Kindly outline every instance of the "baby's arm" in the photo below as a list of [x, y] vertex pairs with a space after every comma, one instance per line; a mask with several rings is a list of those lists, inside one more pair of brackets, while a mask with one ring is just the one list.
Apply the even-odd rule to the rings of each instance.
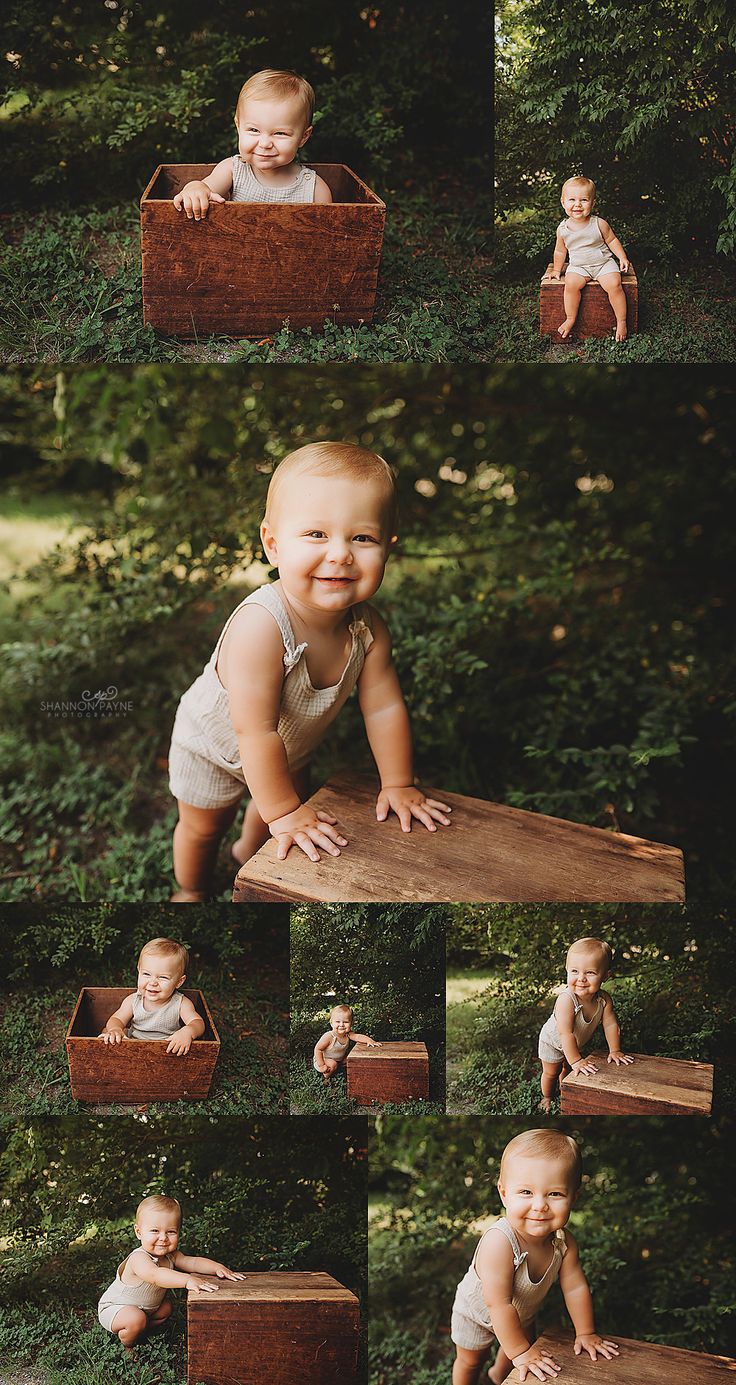
[[313, 1056], [313, 1063], [317, 1066], [318, 1070], [324, 1074], [327, 1070], [323, 1060], [323, 1054], [329, 1045], [330, 1040], [332, 1036], [331, 1032], [327, 1032], [319, 1039], [315, 1045]]
[[278, 859], [284, 859], [294, 843], [314, 862], [321, 860], [317, 847], [336, 857], [347, 842], [335, 827], [336, 819], [330, 814], [319, 812], [301, 803], [290, 775], [285, 747], [278, 731], [279, 711], [284, 672], [282, 638], [276, 622], [264, 608], [253, 605], [244, 609], [232, 622], [218, 667], [221, 679], [228, 691], [231, 716], [238, 742], [245, 779], [259, 814], [278, 843]]
[[369, 742], [381, 778], [381, 790], [377, 798], [376, 815], [379, 821], [384, 821], [392, 809], [398, 817], [403, 831], [410, 832], [413, 816], [430, 831], [436, 831], [436, 822], [449, 826], [450, 819], [443, 815], [451, 811], [447, 805], [427, 798], [413, 783], [411, 734], [408, 715], [392, 660], [389, 632], [383, 620], [373, 611], [374, 640], [366, 655], [364, 667], [358, 682], [359, 700]]
[[327, 183], [318, 175], [316, 175], [315, 186], [314, 202], [320, 204], [331, 204], [333, 200], [331, 191]]
[[205, 1025], [203, 1019], [197, 1012], [192, 1002], [184, 996], [181, 1003], [180, 1016], [184, 1025], [169, 1039], [166, 1052], [182, 1056], [188, 1052], [193, 1041], [198, 1038], [204, 1033]]
[[603, 1017], [603, 1027], [609, 1050], [607, 1062], [618, 1065], [622, 1063], [626, 1064], [634, 1062], [634, 1058], [621, 1052], [620, 1043], [620, 1029], [611, 996], [607, 993], [601, 992], [604, 997], [605, 1005]]
[[560, 279], [567, 256], [567, 249], [564, 240], [558, 232], [556, 239], [552, 269], [549, 275], [549, 279]]
[[[197, 1292], [201, 1290], [208, 1291], [215, 1291], [219, 1286], [190, 1273], [182, 1265], [182, 1271], [155, 1264], [143, 1250], [135, 1250], [129, 1257], [128, 1264], [138, 1279], [167, 1288], [191, 1289]], [[175, 1264], [180, 1263], [182, 1258], [178, 1251], [174, 1257]]]
[[364, 1034], [352, 1031], [348, 1034], [351, 1041], [364, 1043], [368, 1046], [382, 1046], [381, 1042], [375, 1040]]
[[224, 1265], [207, 1257], [197, 1257], [187, 1256], [178, 1250], [174, 1256], [175, 1264], [183, 1271], [200, 1275], [213, 1275], [217, 1277], [235, 1281], [243, 1280], [247, 1277], [242, 1273], [232, 1271]]
[[621, 243], [615, 235], [610, 226], [606, 221], [599, 217], [598, 222], [599, 228], [604, 239], [609, 248], [619, 261], [620, 269], [622, 273], [626, 273], [630, 267], [627, 255]]
[[609, 1359], [619, 1355], [619, 1350], [615, 1343], [601, 1338], [595, 1331], [592, 1297], [579, 1260], [577, 1245], [571, 1234], [566, 1230], [565, 1235], [567, 1247], [560, 1269], [559, 1282], [576, 1334], [574, 1348], [576, 1356], [586, 1350], [594, 1362], [600, 1356]]
[[120, 1044], [126, 1036], [126, 1031], [133, 1018], [133, 1004], [135, 993], [131, 993], [122, 1003], [118, 1009], [107, 1021], [104, 1029], [99, 1036], [106, 1044]]
[[204, 180], [192, 180], [174, 197], [173, 204], [177, 210], [185, 210], [188, 219], [200, 220], [206, 218], [210, 202], [224, 202], [232, 187], [232, 158], [226, 158], [220, 162]]
[[540, 1380], [555, 1377], [561, 1368], [548, 1353], [529, 1343], [512, 1300], [514, 1272], [513, 1252], [507, 1237], [500, 1232], [496, 1235], [487, 1236], [480, 1245], [476, 1261], [476, 1267], [494, 1331], [502, 1348], [508, 1357], [519, 1369], [520, 1380], [525, 1381], [528, 1373]]
[[580, 1053], [573, 1029], [575, 1014], [573, 1002], [571, 996], [565, 992], [558, 997], [554, 1008], [554, 1012], [560, 1036], [560, 1041], [566, 1060], [574, 1073], [582, 1073], [586, 1075], [594, 1075], [597, 1071], [597, 1067], [592, 1063], [584, 1059]]

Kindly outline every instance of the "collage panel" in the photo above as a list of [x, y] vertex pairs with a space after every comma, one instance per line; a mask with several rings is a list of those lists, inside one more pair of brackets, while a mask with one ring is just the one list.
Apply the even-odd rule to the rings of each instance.
[[731, 1119], [688, 1121], [685, 1141], [681, 1121], [656, 1117], [554, 1119], [540, 1127], [532, 1118], [449, 1116], [443, 1120], [387, 1118], [372, 1130], [369, 1195], [369, 1255], [372, 1382], [413, 1381], [428, 1385], [555, 1379], [577, 1385], [600, 1379], [611, 1385], [637, 1385], [663, 1379], [688, 1385], [720, 1385], [735, 1368], [731, 1315], [733, 1272], [733, 1196], [728, 1172], [734, 1160], [734, 1131]]
[[445, 1113], [445, 932], [448, 910], [442, 905], [295, 905], [291, 912], [291, 1044], [290, 1099], [292, 1115], [403, 1114]]
[[319, 1140], [312, 1121], [291, 1122], [287, 1141], [283, 1117], [253, 1119], [141, 1114], [116, 1118], [66, 1117], [2, 1125], [0, 1220], [5, 1269], [0, 1297], [0, 1355], [3, 1385], [187, 1385], [233, 1382], [288, 1385], [296, 1374], [310, 1385], [339, 1378], [365, 1385], [366, 1315], [366, 1120], [321, 1121]]

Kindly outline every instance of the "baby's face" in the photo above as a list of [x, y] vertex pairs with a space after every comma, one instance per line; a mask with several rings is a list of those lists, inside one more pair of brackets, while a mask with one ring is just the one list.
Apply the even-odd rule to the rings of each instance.
[[172, 1255], [178, 1246], [180, 1234], [180, 1221], [176, 1212], [170, 1212], [149, 1210], [142, 1213], [135, 1225], [135, 1231], [143, 1249], [153, 1256]]
[[338, 1037], [343, 1038], [350, 1033], [351, 1027], [351, 1021], [350, 1016], [342, 1012], [336, 1012], [331, 1016], [330, 1023], [332, 1031]]
[[298, 149], [308, 140], [312, 127], [304, 127], [303, 108], [298, 100], [248, 99], [242, 102], [235, 119], [239, 140], [239, 150], [241, 157], [255, 169], [266, 172], [293, 163]]
[[594, 196], [583, 187], [573, 185], [567, 188], [561, 199], [562, 205], [568, 217], [574, 220], [580, 220], [590, 216], [594, 203]]
[[349, 477], [315, 475], [307, 473], [295, 478], [280, 496], [275, 512], [261, 527], [261, 535], [268, 558], [278, 569], [284, 591], [294, 603], [315, 611], [338, 614], [373, 596], [381, 584], [391, 542], [383, 492], [375, 482], [358, 484]]
[[571, 951], [567, 959], [567, 986], [579, 998], [591, 997], [597, 994], [608, 974], [608, 970], [599, 952]]
[[146, 998], [152, 1005], [164, 1005], [170, 1000], [175, 990], [181, 985], [186, 977], [180, 973], [176, 960], [154, 953], [145, 953], [141, 956], [138, 974], [138, 993]]
[[575, 1198], [575, 1190], [571, 1183], [569, 1167], [565, 1160], [531, 1156], [513, 1155], [504, 1162], [503, 1185], [499, 1184], [499, 1191], [509, 1219], [515, 1230], [530, 1240], [542, 1240], [567, 1224]]

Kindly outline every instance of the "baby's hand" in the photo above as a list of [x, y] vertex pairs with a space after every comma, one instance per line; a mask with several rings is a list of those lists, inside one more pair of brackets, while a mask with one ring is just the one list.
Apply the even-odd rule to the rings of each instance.
[[376, 814], [378, 821], [385, 821], [391, 810], [398, 816], [403, 832], [411, 832], [412, 817], [417, 819], [431, 832], [437, 831], [436, 822], [450, 826], [450, 818], [443, 815], [451, 812], [451, 808], [443, 803], [426, 798], [422, 791], [412, 786], [406, 787], [389, 787], [380, 791], [376, 802]]
[[598, 1069], [593, 1063], [585, 1059], [581, 1059], [572, 1065], [572, 1072], [576, 1075], [593, 1075], [597, 1073]]
[[108, 1030], [104, 1030], [98, 1037], [106, 1044], [121, 1044], [124, 1036], [123, 1032], [116, 1030], [112, 1031]]
[[621, 273], [627, 273], [630, 268], [630, 263], [627, 257], [624, 256], [619, 260], [620, 270]]
[[210, 202], [223, 202], [227, 200], [219, 194], [214, 192], [203, 182], [195, 180], [189, 183], [174, 197], [173, 204], [177, 210], [185, 210], [188, 219], [200, 220], [206, 218]]
[[181, 1028], [172, 1036], [167, 1045], [166, 1052], [181, 1056], [185, 1055], [191, 1047], [193, 1040], [193, 1035], [191, 1030], [186, 1026]]
[[209, 1292], [218, 1290], [219, 1286], [204, 1278], [198, 1275], [188, 1275], [186, 1279], [185, 1287], [189, 1290], [196, 1292], [204, 1291]]
[[245, 1280], [246, 1276], [245, 1273], [233, 1272], [224, 1265], [217, 1262], [213, 1262], [213, 1273], [219, 1278], [227, 1279], [233, 1281], [238, 1281]]
[[371, 1047], [378, 1047], [382, 1046], [382, 1041], [375, 1041], [371, 1039], [366, 1039], [366, 1046]]
[[285, 859], [292, 845], [296, 845], [315, 863], [321, 860], [316, 846], [335, 857], [340, 855], [340, 848], [348, 844], [335, 825], [337, 821], [335, 817], [321, 811], [317, 812], [303, 803], [299, 808], [269, 823], [269, 831], [278, 843], [277, 859], [281, 860]]
[[629, 1064], [634, 1062], [634, 1057], [625, 1054], [619, 1050], [609, 1052], [607, 1059], [607, 1063], [615, 1063], [617, 1066], [621, 1064]]
[[544, 1381], [551, 1377], [555, 1379], [562, 1368], [547, 1351], [541, 1349], [534, 1345], [525, 1352], [513, 1359], [513, 1364], [518, 1368], [520, 1381], [526, 1381], [528, 1372], [537, 1379]]
[[548, 280], [552, 280], [559, 281], [561, 277], [560, 272], [552, 270], [544, 276]]
[[610, 1341], [602, 1339], [596, 1332], [589, 1334], [578, 1334], [575, 1339], [574, 1348], [575, 1355], [580, 1355], [583, 1351], [587, 1351], [593, 1361], [597, 1360], [598, 1354], [608, 1360], [619, 1356], [619, 1350], [616, 1344]]

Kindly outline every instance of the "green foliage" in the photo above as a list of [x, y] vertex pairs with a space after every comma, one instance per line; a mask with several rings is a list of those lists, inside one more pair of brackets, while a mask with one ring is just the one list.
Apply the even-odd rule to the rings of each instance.
[[[603, 1332], [714, 1353], [731, 1350], [733, 1257], [727, 1234], [734, 1208], [728, 1173], [734, 1158], [734, 1132], [731, 1125], [689, 1121], [686, 1144], [676, 1119], [555, 1120], [582, 1145], [584, 1174], [582, 1193], [570, 1220], [596, 1306], [596, 1326]], [[369, 1255], [371, 1290], [371, 1381], [400, 1381], [404, 1385], [436, 1385], [447, 1377], [453, 1352], [447, 1334], [454, 1288], [468, 1266], [478, 1235], [474, 1222], [502, 1212], [495, 1186], [501, 1154], [506, 1142], [532, 1121], [493, 1120], [395, 1120], [377, 1125], [371, 1148]], [[538, 1331], [557, 1325], [571, 1331], [559, 1289], [554, 1289], [538, 1317]]]
[[[564, 983], [565, 952], [576, 937], [597, 936], [610, 943], [615, 953], [612, 979], [605, 985], [613, 997], [625, 1050], [715, 1064], [715, 1112], [731, 1110], [736, 1096], [736, 991], [727, 980], [735, 935], [728, 912], [709, 904], [675, 909], [665, 906], [454, 906], [448, 920], [448, 959], [461, 967], [456, 981], [472, 977], [474, 967], [488, 968], [486, 983], [466, 999], [452, 1003], [453, 981], [448, 979], [448, 1062], [453, 1075], [447, 1096], [451, 1110], [526, 1115], [535, 1111], [540, 1097], [537, 1046], [538, 1032], [554, 1006], [554, 990]], [[607, 1047], [601, 1029], [590, 1041], [590, 1047]]]

